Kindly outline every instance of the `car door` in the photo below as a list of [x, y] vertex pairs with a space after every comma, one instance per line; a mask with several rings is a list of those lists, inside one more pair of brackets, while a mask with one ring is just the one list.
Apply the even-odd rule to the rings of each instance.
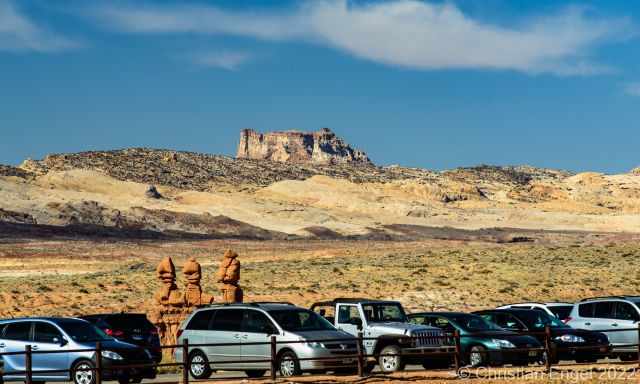
[[338, 311], [337, 328], [346, 332], [352, 335], [357, 336], [360, 331], [361, 327], [358, 326], [358, 324], [364, 324], [364, 320], [360, 313], [359, 309], [357, 305], [343, 304], [338, 304]]
[[214, 316], [211, 325], [211, 329], [208, 333], [206, 343], [227, 344], [227, 345], [203, 347], [208, 359], [212, 364], [212, 368], [222, 370], [236, 368], [242, 366], [241, 357], [241, 330], [244, 310], [240, 308], [218, 308]]
[[[593, 327], [594, 323], [595, 301], [590, 303], [580, 303], [576, 304], [577, 309], [577, 316], [573, 316], [573, 317], [567, 324], [576, 329], [594, 330], [595, 328]], [[574, 309], [574, 314], [576, 311], [576, 309]]]
[[[247, 367], [261, 369], [269, 369], [270, 365], [271, 353], [270, 336], [277, 333], [277, 328], [273, 323], [265, 314], [260, 311], [252, 309], [246, 309], [243, 317], [241, 340], [242, 340], [241, 351], [242, 360], [246, 362], [243, 366]], [[253, 343], [264, 343], [262, 344], [251, 344]], [[264, 360], [261, 362], [256, 360]]]
[[620, 344], [622, 338], [620, 332], [608, 332], [606, 331], [619, 329], [618, 324], [615, 318], [615, 301], [599, 301], [595, 302], [594, 313], [593, 317], [590, 322], [585, 322], [590, 328], [587, 329], [601, 331], [606, 333], [609, 339], [612, 344]]
[[212, 333], [211, 326], [216, 310], [200, 310], [195, 313], [186, 326], [184, 334], [191, 344], [200, 344], [217, 342], [215, 338], [216, 334]]
[[41, 321], [35, 321], [33, 328], [33, 337], [32, 350], [39, 352], [32, 355], [33, 374], [36, 379], [52, 379], [65, 377], [69, 374], [65, 372], [47, 372], [37, 373], [40, 371], [45, 371], [66, 369], [70, 366], [69, 353], [39, 353], [45, 351], [58, 351], [68, 349], [66, 345], [62, 345], [63, 338], [62, 334], [55, 325]]
[[[619, 301], [615, 303], [615, 320], [611, 327], [617, 327], [617, 329], [630, 329], [626, 331], [612, 332], [617, 334], [616, 342], [619, 344], [638, 344], [638, 322], [640, 318], [638, 311], [633, 305], [627, 302]], [[627, 348], [635, 348], [631, 346]]]
[[[2, 339], [0, 339], [0, 349], [7, 353], [24, 352], [27, 344], [31, 344], [30, 340], [31, 336], [31, 329], [32, 323], [29, 321], [14, 321], [6, 325], [3, 332]], [[24, 373], [17, 373], [11, 374], [11, 372], [22, 371], [26, 370], [25, 361], [25, 354], [18, 354], [14, 355], [3, 355], [4, 365], [4, 371], [9, 373], [9, 375], [5, 375], [5, 379], [17, 379], [26, 377]]]

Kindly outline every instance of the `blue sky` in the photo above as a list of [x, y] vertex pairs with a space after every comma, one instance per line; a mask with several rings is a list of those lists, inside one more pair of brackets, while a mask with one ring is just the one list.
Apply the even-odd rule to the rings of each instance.
[[481, 164], [526, 164], [580, 171], [625, 172], [640, 164], [640, 41], [640, 3], [614, 0], [581, 2], [484, 0], [434, 1], [393, 0], [223, 1], [74, 1], [0, 0], [0, 163], [16, 164], [28, 157], [40, 158], [48, 153], [144, 146], [234, 155], [240, 128], [251, 127], [261, 131], [291, 129], [314, 130], [327, 126], [364, 151], [378, 164], [395, 164], [440, 169]]

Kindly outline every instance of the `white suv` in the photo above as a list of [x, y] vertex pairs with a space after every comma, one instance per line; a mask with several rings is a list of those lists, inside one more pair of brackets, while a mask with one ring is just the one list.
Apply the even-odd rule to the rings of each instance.
[[559, 319], [565, 323], [568, 321], [570, 314], [573, 309], [574, 305], [573, 303], [555, 302], [537, 303], [539, 302], [529, 302], [525, 303], [509, 304], [496, 308], [499, 309], [508, 309], [512, 308], [517, 309], [529, 309], [540, 310], [546, 313]]
[[[640, 296], [613, 296], [587, 299], [577, 303], [574, 307], [567, 324], [575, 328], [601, 331], [607, 335], [612, 345], [612, 354], [624, 361], [636, 360], [638, 356], [637, 350], [638, 338], [638, 330], [640, 319]], [[625, 331], [614, 331], [625, 329]]]

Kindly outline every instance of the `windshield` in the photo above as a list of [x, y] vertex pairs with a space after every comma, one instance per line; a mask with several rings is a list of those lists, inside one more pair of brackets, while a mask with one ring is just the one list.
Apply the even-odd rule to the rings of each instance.
[[309, 310], [299, 309], [301, 310], [273, 310], [268, 312], [280, 327], [287, 331], [296, 332], [316, 331], [331, 330], [335, 330], [332, 324], [316, 313]]
[[472, 315], [457, 315], [449, 319], [457, 324], [461, 328], [466, 331], [470, 332], [493, 331], [503, 331], [503, 329], [497, 325], [485, 319], [480, 316]]
[[398, 303], [371, 303], [369, 304], [363, 304], [362, 306], [367, 322], [408, 322], [402, 306]]
[[80, 342], [91, 342], [113, 340], [113, 339], [104, 333], [104, 332], [88, 322], [81, 320], [65, 319], [56, 321], [56, 322], [73, 341]]
[[539, 311], [532, 310], [530, 311], [523, 311], [516, 315], [531, 329], [544, 329], [548, 325], [552, 328], [569, 328], [569, 326], [565, 325], [562, 321], [555, 317]]

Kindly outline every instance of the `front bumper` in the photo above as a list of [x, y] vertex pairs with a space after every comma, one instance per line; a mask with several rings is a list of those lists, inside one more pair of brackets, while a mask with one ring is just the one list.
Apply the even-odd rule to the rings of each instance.
[[[612, 350], [611, 346], [609, 344], [589, 345], [584, 345], [584, 343], [560, 343], [555, 346], [557, 351], [556, 354], [557, 359], [562, 360], [596, 359], [601, 359], [610, 355]], [[637, 352], [637, 348], [631, 347], [631, 352]], [[572, 349], [573, 346], [577, 349]]]
[[489, 365], [497, 366], [510, 364], [513, 365], [526, 365], [538, 362], [543, 359], [543, 350], [527, 350], [523, 351], [517, 350], [515, 351], [504, 348], [506, 349], [492, 350], [488, 350], [488, 361]]
[[138, 361], [127, 361], [129, 360], [118, 361], [106, 359], [102, 359], [102, 378], [106, 380], [125, 378], [131, 378], [154, 379], [157, 374], [157, 368], [154, 361], [150, 360]]
[[312, 349], [314, 348], [305, 347], [294, 350], [294, 351], [300, 360], [300, 368], [304, 371], [316, 371], [353, 368], [357, 367], [357, 349], [334, 350], [323, 348]]
[[433, 346], [431, 347], [416, 347], [402, 348], [401, 350], [402, 358], [409, 363], [422, 363], [438, 361], [454, 361], [455, 347], [451, 346]]

